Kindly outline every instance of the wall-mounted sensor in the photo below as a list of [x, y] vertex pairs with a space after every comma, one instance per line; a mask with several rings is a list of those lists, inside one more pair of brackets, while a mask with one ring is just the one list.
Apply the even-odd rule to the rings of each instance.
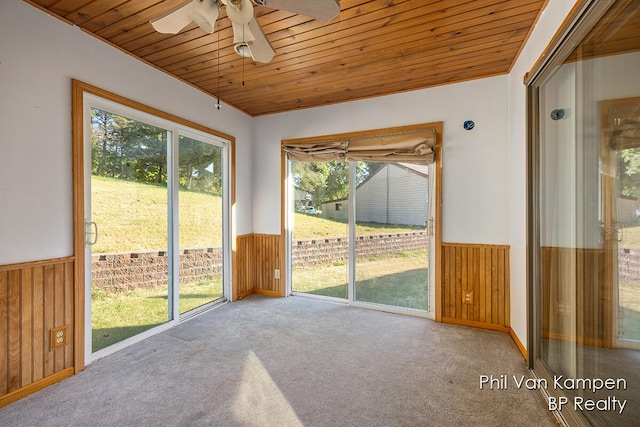
[[475, 125], [474, 121], [470, 120], [468, 120], [464, 122], [463, 126], [465, 130], [472, 130], [475, 126]]
[[550, 116], [552, 120], [560, 120], [568, 116], [568, 111], [567, 111], [564, 109], [556, 109], [551, 112]]

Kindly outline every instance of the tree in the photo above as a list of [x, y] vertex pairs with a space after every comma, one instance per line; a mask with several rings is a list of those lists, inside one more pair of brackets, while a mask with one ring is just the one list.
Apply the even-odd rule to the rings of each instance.
[[[299, 188], [314, 194], [314, 199], [317, 204], [333, 200], [342, 199], [348, 197], [349, 185], [349, 162], [335, 161], [327, 162], [292, 162], [292, 176], [295, 186]], [[356, 185], [358, 185], [366, 179], [369, 175], [369, 167], [368, 163], [360, 161], [356, 161]]]
[[638, 196], [640, 192], [640, 148], [630, 148], [619, 151], [618, 162], [619, 194], [627, 196]]
[[91, 112], [92, 133], [91, 137], [92, 149], [92, 173], [100, 176], [115, 177], [122, 179], [134, 179], [145, 182], [167, 183], [167, 131], [163, 129], [134, 120], [109, 112], [93, 108]]
[[186, 137], [181, 135], [179, 145], [179, 185], [188, 190], [206, 192], [216, 194], [222, 194], [222, 148]]

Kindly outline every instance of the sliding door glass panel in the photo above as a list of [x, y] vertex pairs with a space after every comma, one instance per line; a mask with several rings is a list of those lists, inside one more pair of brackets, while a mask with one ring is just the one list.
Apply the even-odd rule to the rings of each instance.
[[[552, 371], [574, 378], [577, 372], [576, 351], [577, 322], [573, 313], [576, 306], [577, 289], [582, 287], [583, 275], [578, 275], [578, 271], [585, 268], [588, 256], [602, 251], [602, 243], [595, 239], [586, 247], [581, 244], [585, 236], [578, 234], [578, 216], [587, 202], [597, 203], [597, 193], [586, 191], [584, 183], [577, 181], [578, 156], [582, 154], [577, 144], [575, 116], [560, 120], [552, 120], [549, 114], [544, 115], [549, 119], [542, 122], [544, 141], [540, 148], [540, 244], [541, 276], [543, 280], [541, 308], [541, 346], [542, 358]], [[545, 112], [555, 106], [561, 106], [565, 109], [575, 111], [576, 100], [575, 87], [575, 66], [569, 64], [557, 72], [547, 83], [541, 93], [541, 103]], [[598, 264], [592, 264], [596, 269]]]
[[91, 247], [91, 270], [92, 292], [91, 304], [92, 324], [92, 348], [94, 352], [170, 320], [168, 266], [168, 193], [167, 184], [168, 172], [167, 149], [171, 134], [166, 130], [99, 109], [91, 108], [91, 157], [90, 208], [94, 243]]
[[426, 230], [428, 215], [429, 166], [400, 163], [375, 163], [357, 161], [355, 170], [356, 238], [355, 246], [356, 256], [355, 300], [359, 301], [413, 309], [428, 310], [429, 295], [428, 290], [428, 246], [429, 240]]
[[180, 135], [178, 159], [179, 167], [178, 177], [179, 183], [179, 210], [178, 214], [179, 222], [179, 305], [181, 314], [223, 297], [222, 296], [223, 244], [223, 148], [218, 146]]
[[[618, 128], [622, 131], [612, 131], [603, 156], [612, 177], [611, 191], [604, 194], [609, 196], [603, 210], [609, 218], [604, 225], [609, 227], [609, 244], [613, 262], [616, 267], [612, 279], [616, 296], [614, 308], [617, 315], [617, 339], [620, 345], [636, 343], [640, 342], [640, 162], [640, 97], [629, 99], [609, 102], [603, 108], [602, 116], [604, 121], [603, 127]], [[624, 133], [629, 133], [635, 127], [639, 137], [625, 138]], [[621, 136], [615, 135], [621, 132]]]
[[292, 188], [288, 189], [293, 196], [289, 208], [292, 215], [291, 270], [292, 291], [297, 292], [346, 299], [348, 295], [349, 228], [348, 223], [349, 163], [337, 161], [325, 162], [294, 162], [291, 165]]
[[[581, 28], [580, 34], [587, 34], [584, 40], [571, 40], [571, 46], [577, 46], [562, 64], [556, 63], [537, 87], [540, 140], [537, 145], [537, 166], [535, 227], [539, 244], [535, 249], [539, 265], [533, 265], [538, 276], [534, 296], [534, 370], [549, 382], [549, 394], [567, 399], [561, 415], [572, 422], [587, 425], [636, 426], [640, 417], [637, 382], [640, 357], [640, 206], [640, 77], [640, 38], [627, 36], [636, 33], [640, 10], [637, 2], [616, 1], [600, 19], [591, 19], [592, 30]], [[594, 392], [588, 384], [597, 384], [607, 380], [612, 388], [602, 388]], [[593, 409], [586, 409], [587, 401], [595, 402]]]

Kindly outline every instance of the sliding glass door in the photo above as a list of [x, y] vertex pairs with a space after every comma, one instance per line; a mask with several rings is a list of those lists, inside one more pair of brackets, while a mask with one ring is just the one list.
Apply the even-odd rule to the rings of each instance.
[[344, 299], [348, 298], [349, 256], [348, 198], [349, 194], [349, 162], [330, 161], [328, 162], [290, 162], [292, 184], [289, 189], [289, 215], [291, 226], [290, 252], [291, 256], [291, 291], [305, 294]]
[[628, 36], [636, 33], [640, 10], [636, 1], [584, 1], [568, 22], [578, 22], [571, 35], [552, 49], [548, 65], [532, 72], [530, 86], [532, 139], [530, 145], [530, 266], [531, 333], [530, 364], [536, 375], [548, 382], [549, 406], [570, 425], [599, 425], [636, 426], [640, 418], [639, 393], [637, 384], [640, 356], [640, 250], [640, 121], [640, 38]]
[[179, 250], [179, 306], [181, 315], [223, 297], [223, 238], [224, 234], [223, 219], [223, 198], [224, 178], [223, 171], [224, 159], [222, 146], [203, 141], [196, 135], [187, 136], [182, 133], [179, 138], [178, 160], [179, 168], [178, 220]]
[[[435, 129], [426, 127], [372, 137], [368, 135], [355, 142], [355, 138], [343, 143], [332, 139], [326, 147], [314, 142], [288, 146], [288, 150], [295, 152], [294, 159], [287, 162], [287, 191], [286, 216], [289, 292], [326, 298], [336, 298], [352, 304], [392, 311], [413, 312], [420, 315], [431, 315], [433, 293], [430, 289], [431, 265], [435, 265], [433, 252], [436, 220], [434, 149], [426, 144], [435, 144]], [[360, 157], [366, 157], [376, 150], [384, 151], [383, 157], [392, 159], [400, 153], [405, 162], [382, 161], [378, 162], [353, 158], [323, 161], [319, 151], [326, 149], [330, 158], [347, 143], [361, 151]], [[408, 148], [397, 148], [402, 145], [420, 147], [416, 151], [427, 156], [410, 158]], [[304, 154], [306, 148], [313, 152], [309, 157]]]
[[361, 302], [423, 310], [429, 310], [429, 260], [428, 251], [429, 237], [426, 228], [429, 217], [429, 166], [404, 163], [385, 163], [361, 162], [360, 170], [356, 174], [366, 171], [366, 178], [360, 178], [355, 193], [355, 234], [355, 279], [354, 300]]
[[167, 257], [169, 245], [168, 231], [169, 227], [167, 178], [168, 174], [168, 144], [171, 139], [171, 131], [101, 109], [91, 108], [91, 139], [90, 209], [87, 226], [90, 234], [88, 241], [91, 252], [91, 276], [92, 348], [94, 352], [131, 337], [170, 320], [170, 293]]
[[89, 360], [114, 351], [223, 301], [230, 288], [230, 222], [229, 145], [227, 141], [195, 129], [85, 93], [85, 201], [85, 267], [87, 287], [87, 326], [86, 353]]

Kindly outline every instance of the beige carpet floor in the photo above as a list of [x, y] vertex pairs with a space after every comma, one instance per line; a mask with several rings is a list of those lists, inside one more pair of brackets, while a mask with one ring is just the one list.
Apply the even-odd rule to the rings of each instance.
[[[96, 362], [77, 375], [21, 400], [0, 410], [0, 426], [367, 426], [551, 426], [556, 424], [539, 392], [516, 388], [510, 377], [530, 376], [524, 360], [508, 334], [478, 329], [441, 324], [425, 319], [361, 309], [299, 297], [280, 299], [253, 295], [239, 302], [226, 304]], [[479, 389], [480, 375], [506, 375], [510, 378], [508, 390]]]

